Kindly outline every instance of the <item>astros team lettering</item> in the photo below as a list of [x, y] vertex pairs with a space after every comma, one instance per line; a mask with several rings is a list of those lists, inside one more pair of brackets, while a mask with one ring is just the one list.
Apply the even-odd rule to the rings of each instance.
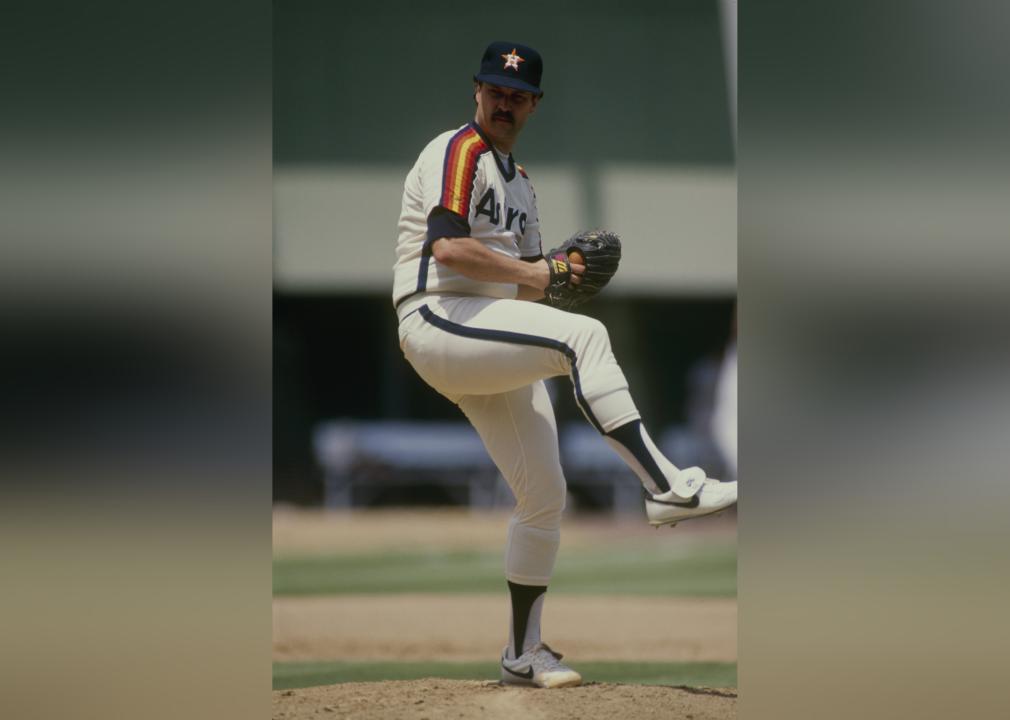
[[[489, 188], [480, 199], [476, 210], [475, 215], [486, 215], [493, 224], [498, 225], [501, 220], [501, 204], [496, 199], [494, 188]], [[511, 230], [513, 222], [518, 218], [519, 230], [521, 234], [525, 232], [527, 218], [527, 214], [517, 209], [505, 206], [506, 216], [505, 230]]]

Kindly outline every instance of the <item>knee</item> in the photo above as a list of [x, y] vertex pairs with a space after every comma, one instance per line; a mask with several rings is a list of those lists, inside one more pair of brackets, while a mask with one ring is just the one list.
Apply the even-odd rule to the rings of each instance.
[[560, 527], [561, 519], [566, 503], [567, 489], [563, 475], [559, 472], [548, 481], [537, 483], [535, 489], [527, 494], [516, 507], [516, 521], [523, 524], [544, 529], [555, 529]]
[[564, 478], [559, 474], [557, 480], [551, 484], [549, 492], [545, 493], [544, 500], [542, 506], [544, 514], [555, 517], [560, 525], [560, 519], [566, 506], [567, 488]]
[[573, 314], [573, 316], [579, 318], [578, 323], [580, 332], [592, 338], [608, 339], [608, 333], [605, 325], [600, 321], [591, 317], [583, 315]]
[[610, 348], [610, 340], [606, 326], [599, 320], [584, 315], [572, 314], [574, 335], [573, 336], [575, 350], [600, 352]]

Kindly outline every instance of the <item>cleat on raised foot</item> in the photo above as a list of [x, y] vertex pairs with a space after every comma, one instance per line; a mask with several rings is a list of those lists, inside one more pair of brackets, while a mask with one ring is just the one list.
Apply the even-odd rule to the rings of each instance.
[[680, 521], [716, 514], [737, 502], [737, 481], [726, 482], [705, 478], [694, 490], [688, 498], [677, 494], [673, 490], [657, 495], [647, 494], [645, 502], [647, 518], [650, 524], [656, 527], [667, 525], [674, 526]]
[[582, 681], [581, 675], [560, 662], [562, 655], [554, 651], [545, 643], [540, 642], [514, 660], [507, 659], [507, 648], [503, 653], [501, 663], [502, 683], [508, 685], [522, 685], [546, 688], [560, 688], [580, 685]]

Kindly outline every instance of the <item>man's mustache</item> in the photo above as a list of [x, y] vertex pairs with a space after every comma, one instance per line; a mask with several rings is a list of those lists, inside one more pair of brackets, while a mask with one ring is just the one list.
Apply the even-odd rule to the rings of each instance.
[[499, 119], [514, 123], [514, 119], [511, 113], [497, 113], [497, 112], [493, 114], [493, 119]]

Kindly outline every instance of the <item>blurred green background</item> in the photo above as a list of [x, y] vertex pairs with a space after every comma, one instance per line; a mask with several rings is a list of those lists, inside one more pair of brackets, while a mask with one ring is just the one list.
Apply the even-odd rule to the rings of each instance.
[[[335, 3], [307, 0], [274, 5], [274, 501], [312, 505], [324, 502], [323, 476], [311, 436], [323, 420], [462, 420], [460, 412], [418, 379], [399, 353], [390, 296], [397, 220], [404, 177], [428, 140], [473, 118], [472, 79], [486, 43], [500, 38], [530, 44], [543, 54], [545, 98], [513, 150], [536, 186], [546, 251], [580, 228], [605, 225], [621, 234], [626, 244], [622, 268], [602, 299], [584, 310], [605, 322], [643, 416], [655, 435], [670, 427], [688, 428], [705, 443], [705, 406], [711, 406], [710, 377], [730, 337], [736, 286], [736, 185], [728, 61], [719, 2], [703, 1], [662, 2], [635, 0], [615, 7], [601, 2], [517, 2], [491, 9], [460, 2], [416, 4], [403, 1]], [[563, 385], [555, 400], [559, 424], [583, 420]], [[383, 502], [423, 502], [402, 495]], [[680, 458], [691, 465], [705, 458]]]
[[416, 3], [405, 0], [334, 3], [316, 0], [274, 4], [274, 163], [410, 164], [424, 145], [441, 130], [460, 125], [472, 116], [471, 80], [486, 44], [495, 39], [512, 40], [536, 47], [544, 58], [544, 103], [523, 134], [516, 155], [531, 164], [626, 162], [732, 165], [733, 154], [718, 3], [708, 0], [632, 0], [619, 5], [596, 1], [519, 1], [487, 9], [467, 2]]

